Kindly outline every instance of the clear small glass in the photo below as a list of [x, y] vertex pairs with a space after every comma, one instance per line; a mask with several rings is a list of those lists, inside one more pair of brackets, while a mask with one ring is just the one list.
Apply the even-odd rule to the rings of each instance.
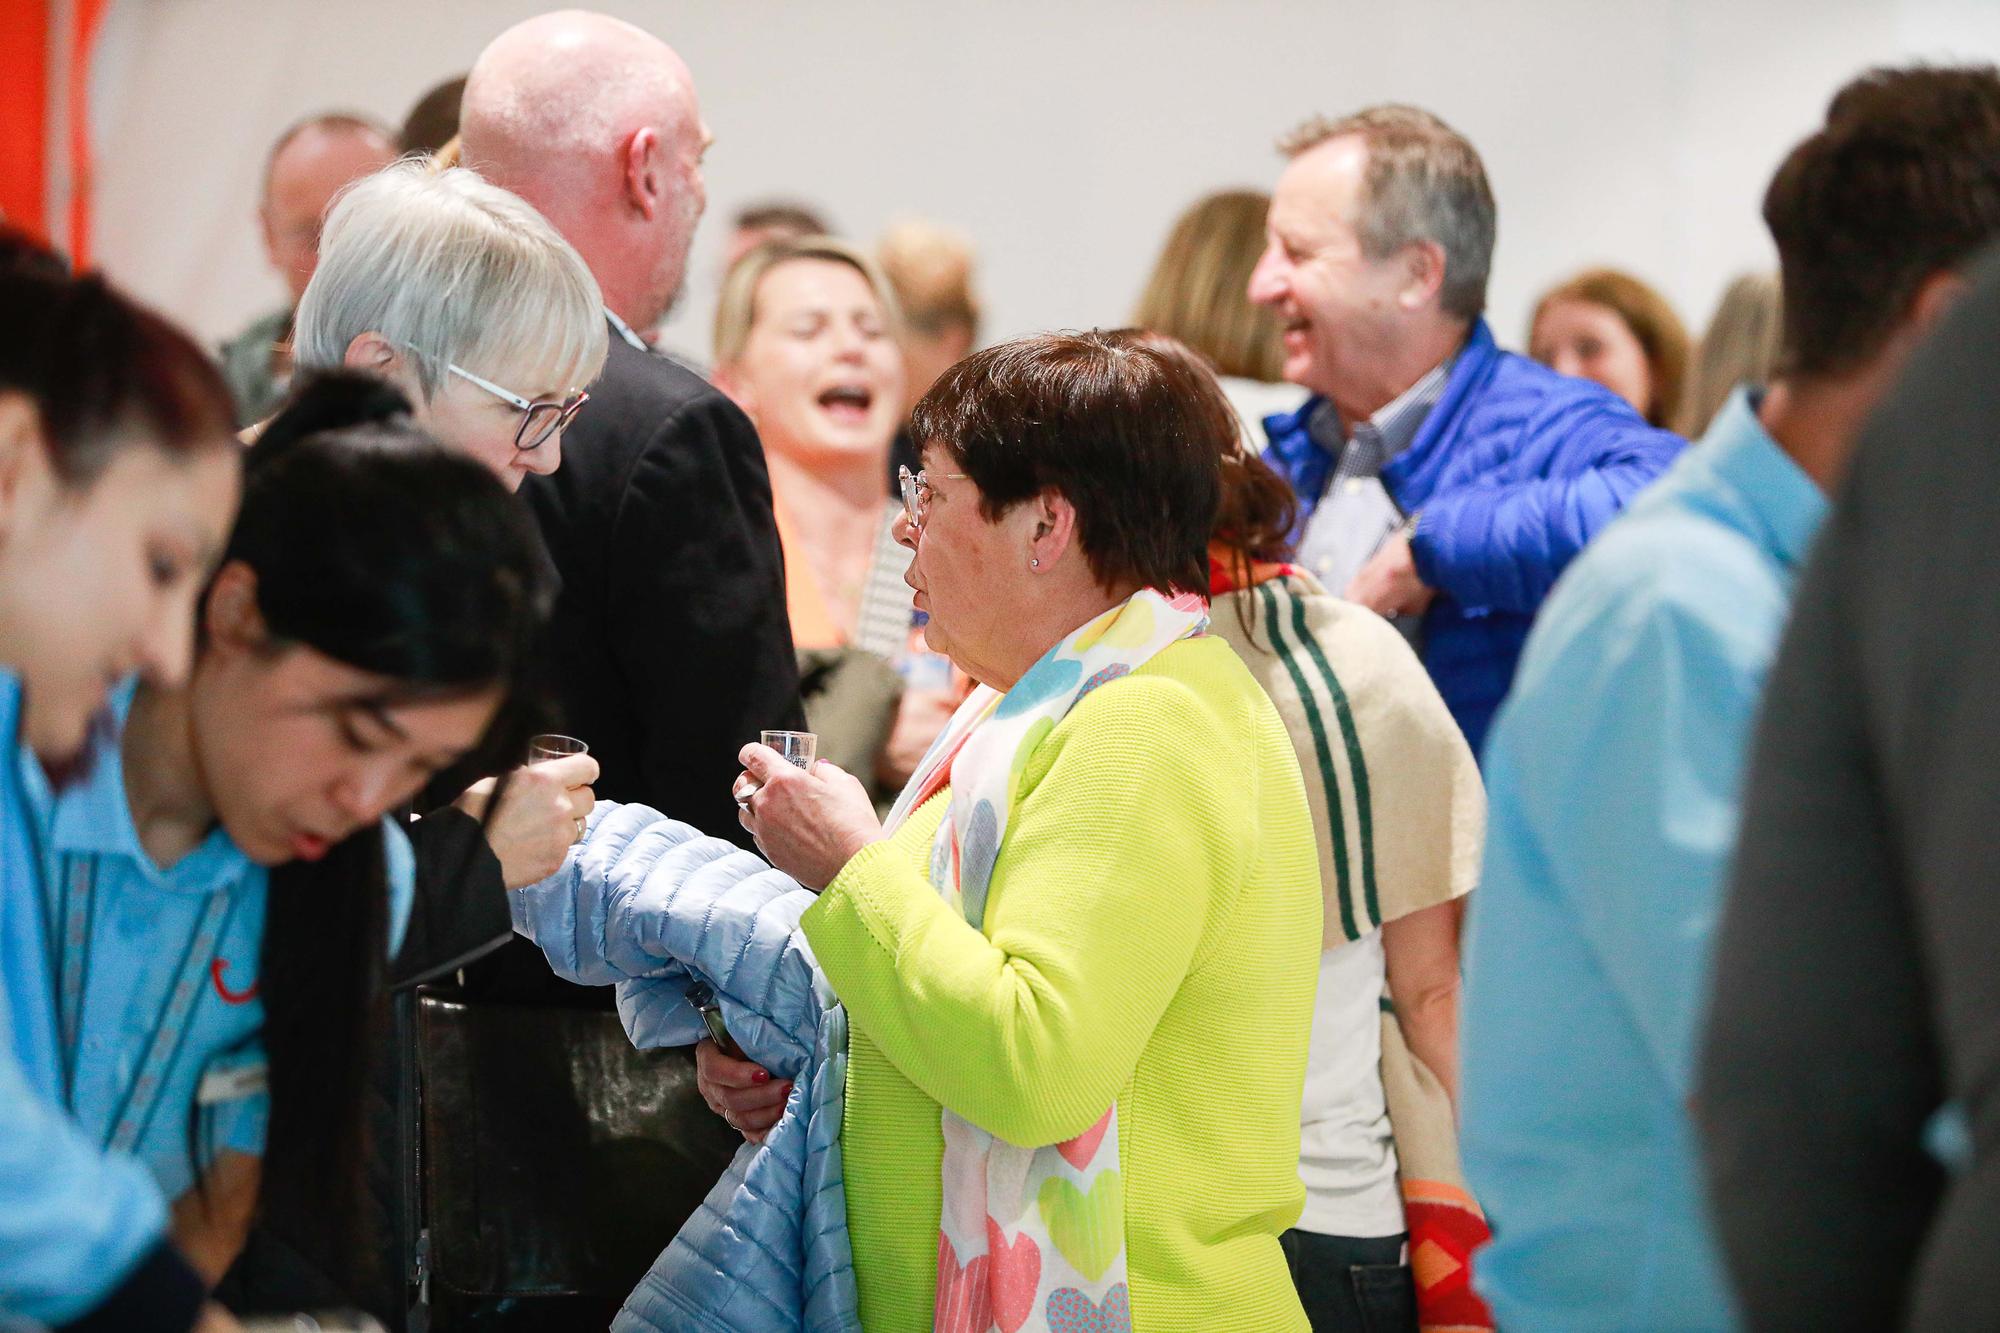
[[587, 743], [576, 738], [554, 733], [546, 733], [531, 737], [526, 763], [534, 764], [578, 754], [589, 754], [589, 747]]
[[776, 751], [789, 762], [809, 772], [813, 770], [817, 757], [817, 733], [796, 731], [766, 730], [759, 733], [762, 744]]

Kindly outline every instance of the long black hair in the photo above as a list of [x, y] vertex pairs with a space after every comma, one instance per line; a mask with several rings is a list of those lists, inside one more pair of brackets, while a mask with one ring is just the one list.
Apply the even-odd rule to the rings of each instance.
[[[371, 377], [337, 372], [305, 384], [249, 451], [242, 508], [222, 561], [246, 563], [256, 574], [256, 602], [277, 651], [300, 645], [391, 682], [377, 704], [446, 699], [500, 687], [503, 701], [471, 757], [495, 769], [512, 764], [542, 721], [542, 698], [533, 670], [553, 596], [553, 577], [534, 524], [523, 505], [479, 463], [446, 449], [408, 422], [408, 404], [395, 389]], [[368, 1279], [369, 1239], [365, 1227], [365, 1108], [372, 1027], [382, 995], [388, 902], [382, 831], [371, 826], [343, 840], [317, 862], [294, 861], [272, 870], [259, 965], [271, 1110], [260, 1192], [263, 1220], [351, 1290]]]

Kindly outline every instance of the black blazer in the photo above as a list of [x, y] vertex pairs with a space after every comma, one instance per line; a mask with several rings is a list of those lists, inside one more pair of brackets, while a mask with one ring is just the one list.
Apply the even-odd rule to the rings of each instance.
[[805, 727], [786, 605], [782, 560], [762, 446], [749, 420], [726, 396], [683, 366], [628, 345], [614, 327], [606, 367], [564, 438], [562, 464], [554, 476], [531, 476], [523, 487], [562, 582], [553, 617], [548, 664], [565, 731], [587, 741], [601, 766], [600, 798], [646, 804], [712, 834], [749, 845], [730, 792], [740, 748], [762, 729]]

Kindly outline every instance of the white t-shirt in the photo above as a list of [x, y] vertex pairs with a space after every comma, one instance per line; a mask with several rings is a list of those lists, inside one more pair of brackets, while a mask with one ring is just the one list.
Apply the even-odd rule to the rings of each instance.
[[1320, 1234], [1364, 1238], [1396, 1235], [1406, 1228], [1397, 1180], [1397, 1164], [1380, 1073], [1381, 1000], [1386, 983], [1382, 937], [1378, 930], [1361, 939], [1330, 948], [1322, 956], [1302, 1105], [1300, 1175], [1308, 1196], [1298, 1228]]

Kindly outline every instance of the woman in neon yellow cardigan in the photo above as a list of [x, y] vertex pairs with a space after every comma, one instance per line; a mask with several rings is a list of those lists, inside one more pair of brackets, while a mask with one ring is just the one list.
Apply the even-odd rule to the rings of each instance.
[[[862, 1321], [868, 1329], [1193, 1330], [1306, 1328], [1277, 1237], [1300, 1215], [1299, 1109], [1321, 931], [1315, 845], [1297, 761], [1277, 712], [1224, 641], [1205, 635], [1206, 552], [1218, 494], [1217, 432], [1235, 429], [1212, 381], [1126, 335], [1063, 334], [1005, 343], [962, 361], [927, 394], [913, 417], [926, 471], [904, 479], [911, 584], [931, 643], [979, 682], [882, 826], [858, 782], [825, 764], [807, 773], [752, 745], [736, 789], [744, 820], [771, 862], [822, 893], [800, 924], [848, 1013], [850, 1037], [842, 1159]], [[709, 1047], [700, 1052], [705, 1094], [748, 1133], [768, 1126], [783, 1090]]]

